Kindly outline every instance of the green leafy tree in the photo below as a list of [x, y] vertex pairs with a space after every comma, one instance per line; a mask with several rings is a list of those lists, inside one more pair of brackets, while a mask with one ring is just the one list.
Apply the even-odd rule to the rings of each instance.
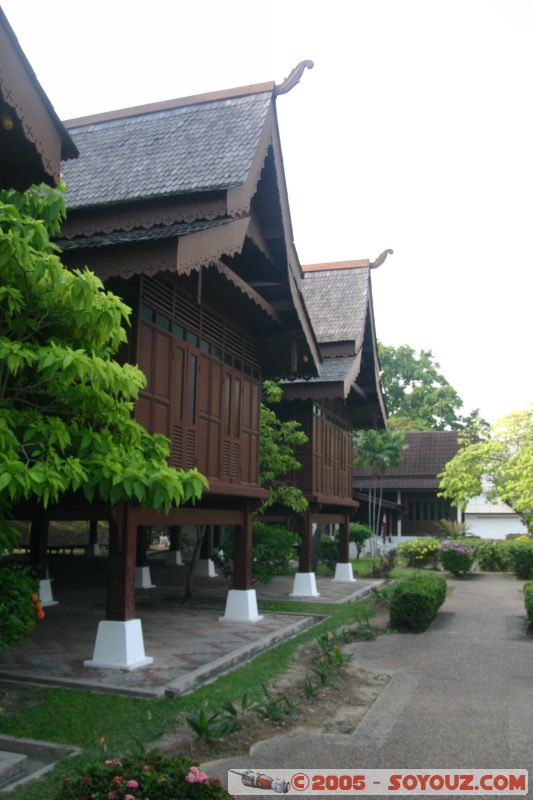
[[149, 507], [166, 509], [199, 497], [207, 481], [197, 470], [178, 471], [168, 466], [169, 442], [164, 436], [148, 434], [133, 418], [134, 404], [146, 378], [136, 366], [119, 363], [113, 358], [127, 337], [124, 325], [128, 324], [130, 311], [120, 298], [105, 290], [100, 280], [89, 269], [66, 269], [50, 237], [57, 234], [65, 212], [62, 191], [43, 186], [20, 193], [10, 190], [0, 193], [0, 550], [10, 549], [16, 536], [7, 523], [12, 504], [32, 499], [44, 507], [59, 500], [64, 493], [81, 491], [90, 503], [96, 496], [106, 502], [135, 501]]
[[530, 532], [533, 532], [533, 406], [528, 409], [517, 411], [499, 420], [492, 428], [488, 439], [471, 443], [461, 448], [452, 460], [448, 462], [440, 476], [440, 495], [449, 499], [453, 504], [465, 509], [469, 500], [485, 490], [489, 499], [499, 498], [510, 506], [522, 519]]
[[360, 523], [351, 523], [349, 526], [349, 537], [356, 547], [356, 560], [358, 560], [364, 547], [366, 541], [371, 538], [373, 534], [370, 528]]
[[369, 498], [368, 517], [369, 527], [375, 536], [379, 536], [380, 530], [383, 487], [383, 476], [388, 469], [401, 463], [402, 455], [406, 446], [404, 441], [405, 437], [402, 431], [376, 430], [370, 429], [357, 431], [354, 435], [354, 443], [356, 455], [354, 466], [367, 469], [371, 478], [371, 483], [369, 489]]
[[261, 405], [260, 418], [260, 449], [259, 462], [260, 468], [259, 485], [269, 490], [269, 496], [257, 513], [261, 514], [274, 505], [282, 505], [297, 513], [307, 510], [308, 504], [302, 491], [287, 477], [291, 472], [301, 469], [301, 463], [296, 459], [294, 451], [296, 447], [306, 444], [308, 439], [299, 422], [292, 420], [281, 420], [272, 407], [282, 400], [282, 390], [277, 382], [266, 380], [263, 384], [264, 399]]
[[478, 408], [465, 417], [459, 414], [464, 402], [442, 374], [431, 350], [422, 350], [418, 352], [408, 345], [402, 345], [395, 347], [379, 344], [379, 352], [382, 371], [381, 380], [389, 416], [389, 427], [395, 430], [414, 431], [451, 430], [462, 430], [474, 427], [487, 429], [488, 425], [481, 417]]

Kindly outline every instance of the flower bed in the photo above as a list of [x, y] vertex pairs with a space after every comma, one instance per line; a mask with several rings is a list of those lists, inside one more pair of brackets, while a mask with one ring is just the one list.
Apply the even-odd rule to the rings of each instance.
[[168, 758], [153, 752], [145, 755], [125, 757], [120, 759], [110, 759], [90, 765], [83, 775], [75, 779], [64, 778], [57, 800], [181, 800], [186, 798], [195, 800], [230, 800], [231, 796], [222, 786], [218, 778], [211, 779], [187, 758], [180, 755]]
[[476, 551], [474, 547], [467, 545], [463, 542], [455, 540], [444, 540], [440, 547], [440, 558], [443, 568], [456, 576], [468, 573], [473, 565]]
[[433, 563], [438, 559], [440, 542], [436, 539], [431, 537], [424, 537], [411, 540], [400, 545], [398, 549], [399, 553], [406, 559], [409, 567], [421, 567]]

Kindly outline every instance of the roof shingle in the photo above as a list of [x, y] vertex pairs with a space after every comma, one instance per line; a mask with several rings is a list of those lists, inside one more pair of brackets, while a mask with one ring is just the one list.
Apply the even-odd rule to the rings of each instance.
[[[403, 455], [402, 461], [399, 467], [388, 469], [383, 479], [383, 488], [396, 488], [429, 489], [438, 488], [439, 482], [436, 476], [442, 472], [446, 463], [453, 458], [459, 448], [457, 431], [432, 431], [430, 432], [411, 432], [406, 434], [405, 441], [407, 447]], [[370, 482], [368, 470], [363, 468], [355, 468], [353, 472], [354, 485], [358, 488], [367, 488]]]
[[361, 347], [363, 340], [369, 296], [369, 267], [359, 267], [351, 269], [336, 269], [305, 272], [304, 267], [303, 295], [319, 343], [350, 341], [356, 341], [356, 352]]
[[69, 132], [80, 154], [78, 160], [64, 163], [62, 168], [68, 188], [67, 203], [70, 209], [91, 207], [152, 198], [230, 188], [244, 183], [253, 161], [272, 98], [271, 91], [183, 106], [166, 110], [72, 127]]

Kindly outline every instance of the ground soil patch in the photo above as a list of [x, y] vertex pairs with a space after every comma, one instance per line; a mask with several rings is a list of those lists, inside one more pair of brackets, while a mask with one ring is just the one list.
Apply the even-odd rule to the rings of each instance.
[[[293, 713], [278, 720], [270, 720], [257, 713], [249, 714], [241, 729], [218, 741], [204, 742], [195, 737], [185, 722], [183, 716], [177, 718], [175, 731], [153, 745], [167, 756], [181, 751], [199, 762], [221, 758], [228, 755], [246, 754], [255, 742], [280, 734], [292, 734], [309, 733], [312, 728], [314, 732], [351, 734], [390, 679], [390, 675], [374, 673], [362, 668], [354, 659], [332, 673], [332, 683], [320, 688], [312, 700], [305, 700], [304, 683], [321, 656], [319, 646], [314, 642], [303, 645], [298, 649], [293, 665], [268, 690], [275, 695], [286, 695], [292, 703], [298, 704]], [[353, 631], [354, 638], [371, 638], [384, 631], [389, 615], [379, 614], [372, 619], [372, 630]], [[211, 713], [216, 709], [207, 707], [207, 713]], [[318, 679], [313, 675], [314, 683]]]

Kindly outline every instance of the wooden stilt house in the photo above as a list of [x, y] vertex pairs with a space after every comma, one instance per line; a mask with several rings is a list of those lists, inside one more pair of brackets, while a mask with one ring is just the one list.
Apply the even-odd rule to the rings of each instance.
[[177, 537], [182, 525], [234, 526], [236, 539], [234, 588], [228, 594], [225, 616], [229, 619], [252, 620], [259, 618], [251, 580], [251, 515], [266, 494], [258, 485], [258, 454], [261, 381], [265, 376], [313, 377], [321, 358], [302, 295], [302, 273], [294, 250], [275, 108], [276, 95], [290, 88], [291, 81], [279, 87], [269, 83], [72, 120], [65, 124], [80, 154], [78, 161], [64, 163], [69, 215], [60, 243], [67, 265], [88, 265], [133, 308], [131, 335], [121, 358], [140, 366], [148, 380], [136, 407], [136, 418], [151, 432], [164, 433], [171, 441], [171, 463], [178, 468], [197, 467], [210, 481], [202, 502], [165, 513], [123, 503], [113, 509], [80, 503], [77, 497], [47, 511], [33, 526], [33, 553], [45, 553], [47, 519], [110, 519], [109, 579], [106, 618], [100, 624], [91, 665], [133, 668], [146, 663], [140, 621], [135, 618], [135, 565], [143, 566], [144, 530], [151, 525], [166, 524]]
[[310, 507], [299, 519], [301, 542], [298, 572], [295, 577], [293, 594], [299, 596], [312, 596], [317, 594], [312, 555], [313, 526], [322, 523], [340, 525], [339, 554], [335, 579], [343, 581], [354, 580], [348, 554], [348, 523], [358, 504], [352, 497], [352, 432], [354, 428], [385, 427], [386, 412], [379, 380], [379, 367], [371, 288], [371, 269], [381, 265], [390, 251], [385, 251], [374, 263], [364, 260], [316, 264], [304, 266], [303, 294], [319, 344], [322, 359], [317, 376], [303, 380], [298, 378], [284, 383], [285, 402], [282, 411], [285, 417], [300, 420], [309, 442], [296, 453], [303, 470], [293, 473], [292, 480], [303, 490]]

